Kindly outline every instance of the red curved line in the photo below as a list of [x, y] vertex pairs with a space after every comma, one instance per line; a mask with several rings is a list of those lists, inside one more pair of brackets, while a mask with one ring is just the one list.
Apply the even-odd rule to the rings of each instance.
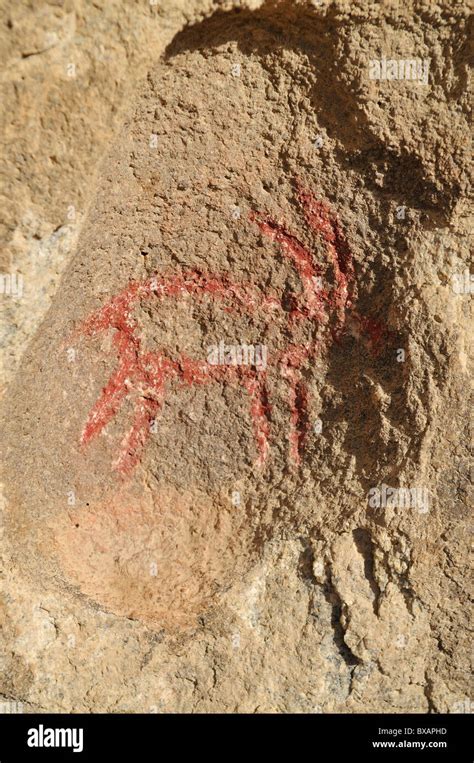
[[198, 271], [189, 271], [182, 274], [160, 277], [154, 276], [142, 282], [133, 282], [121, 292], [110, 300], [105, 306], [97, 310], [76, 329], [75, 335], [93, 335], [112, 327], [130, 331], [135, 325], [131, 314], [132, 310], [140, 300], [152, 298], [178, 297], [184, 294], [209, 294], [220, 299], [229, 301], [232, 308], [243, 309], [250, 314], [263, 307], [282, 311], [281, 303], [274, 294], [265, 295], [258, 288], [248, 284], [241, 285], [226, 278], [210, 274], [205, 276]]

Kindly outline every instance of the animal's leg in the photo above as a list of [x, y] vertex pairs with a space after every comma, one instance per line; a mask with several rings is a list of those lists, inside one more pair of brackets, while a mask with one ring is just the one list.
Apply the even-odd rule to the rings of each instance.
[[131, 428], [122, 441], [119, 456], [113, 464], [113, 468], [125, 475], [130, 473], [139, 461], [144, 447], [150, 434], [152, 422], [161, 407], [161, 401], [141, 397], [137, 403], [135, 410], [135, 417]]
[[146, 353], [140, 360], [138, 364], [139, 380], [141, 387], [141, 394], [136, 403], [134, 420], [131, 428], [122, 441], [119, 456], [114, 463], [114, 469], [124, 474], [128, 474], [140, 460], [142, 451], [150, 435], [152, 422], [162, 405], [167, 381], [176, 376], [177, 372], [176, 364], [161, 353]]
[[268, 417], [269, 409], [266, 381], [266, 374], [260, 375], [264, 378], [261, 378], [256, 374], [244, 376], [243, 382], [250, 397], [250, 412], [253, 424], [254, 434], [258, 452], [257, 465], [262, 467], [268, 455], [269, 445], [270, 426]]
[[290, 451], [290, 458], [295, 464], [299, 465], [309, 426], [308, 397], [308, 389], [301, 373], [301, 367], [306, 359], [314, 354], [314, 350], [297, 346], [293, 346], [284, 352], [280, 360], [282, 376], [287, 380], [289, 385], [288, 398], [290, 413], [290, 431], [289, 435]]
[[137, 361], [136, 347], [133, 341], [122, 337], [122, 345], [119, 351], [119, 366], [103, 389], [100, 397], [92, 408], [82, 432], [81, 442], [84, 446], [94, 437], [101, 432], [116, 414], [128, 392], [135, 376]]

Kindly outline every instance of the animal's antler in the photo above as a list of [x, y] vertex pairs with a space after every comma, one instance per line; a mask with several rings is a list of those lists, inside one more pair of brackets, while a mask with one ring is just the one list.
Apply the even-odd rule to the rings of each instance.
[[[296, 268], [303, 286], [303, 294], [292, 313], [292, 319], [307, 319], [318, 324], [327, 321], [326, 308], [332, 309], [337, 317], [336, 331], [345, 324], [346, 310], [351, 304], [355, 288], [355, 278], [353, 258], [338, 221], [325, 203], [317, 200], [298, 183], [298, 197], [308, 224], [312, 230], [323, 238], [328, 256], [334, 267], [336, 284], [332, 291], [323, 288], [321, 281], [322, 267], [314, 262], [312, 251], [283, 226], [267, 215], [253, 213], [252, 218], [266, 236], [280, 244], [283, 252]], [[301, 368], [307, 360], [313, 358], [320, 348], [320, 343], [315, 341], [304, 347], [295, 345], [287, 349], [280, 357], [281, 374], [287, 379], [289, 387], [288, 400], [290, 411], [290, 454], [293, 461], [299, 464], [309, 425], [308, 402], [308, 389], [302, 378]]]

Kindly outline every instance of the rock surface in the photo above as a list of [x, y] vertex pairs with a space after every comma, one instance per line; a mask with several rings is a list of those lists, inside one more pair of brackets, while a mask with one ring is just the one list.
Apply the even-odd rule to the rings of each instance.
[[[55, 297], [5, 394], [3, 417], [7, 443], [3, 532], [3, 698], [39, 711], [180, 712], [469, 712], [468, 559], [470, 315], [466, 61], [468, 10], [460, 3], [255, 3], [81, 4], [45, 4], [37, 17], [24, 7], [6, 16], [2, 43], [10, 63], [3, 81], [19, 120], [6, 119], [6, 141], [26, 140], [5, 163], [10, 263], [26, 275], [23, 300], [4, 299], [10, 379], [29, 335]], [[370, 79], [371, 61], [429, 59], [429, 80]], [[265, 364], [209, 363], [210, 348], [265, 347]], [[28, 143], [26, 108], [30, 108], [39, 143]], [[76, 63], [71, 84], [66, 64]], [[43, 83], [33, 97], [34, 78]]]

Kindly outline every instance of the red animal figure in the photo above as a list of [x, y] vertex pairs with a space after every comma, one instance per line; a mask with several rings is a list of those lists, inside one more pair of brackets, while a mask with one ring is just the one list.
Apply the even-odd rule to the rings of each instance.
[[[267, 371], [243, 366], [212, 366], [205, 360], [196, 360], [182, 354], [174, 361], [164, 351], [150, 352], [143, 349], [137, 333], [137, 325], [132, 314], [135, 306], [143, 300], [177, 298], [186, 293], [199, 298], [209, 295], [212, 299], [222, 301], [225, 309], [251, 314], [261, 311], [272, 311], [284, 319], [291, 333], [299, 322], [309, 322], [315, 327], [328, 324], [330, 314], [333, 322], [329, 334], [335, 340], [342, 331], [355, 295], [355, 282], [353, 258], [338, 221], [324, 202], [315, 200], [311, 194], [299, 188], [298, 195], [307, 223], [324, 241], [328, 258], [332, 262], [334, 286], [329, 290], [324, 289], [321, 282], [322, 268], [314, 262], [313, 254], [293, 235], [265, 214], [253, 213], [251, 219], [264, 235], [279, 243], [282, 252], [299, 274], [302, 285], [302, 295], [294, 294], [291, 308], [285, 310], [278, 295], [264, 292], [254, 286], [236, 283], [226, 277], [207, 274], [194, 270], [131, 284], [88, 318], [79, 329], [80, 334], [94, 337], [101, 332], [114, 330], [113, 342], [118, 358], [118, 365], [91, 411], [82, 433], [81, 442], [86, 446], [112, 420], [128, 396], [134, 398], [134, 418], [130, 429], [123, 439], [114, 468], [123, 474], [130, 473], [139, 460], [150, 433], [151, 426], [163, 403], [168, 382], [175, 379], [185, 385], [191, 385], [215, 382], [243, 385], [249, 396], [259, 466], [264, 464], [269, 452], [270, 420], [267, 385]], [[320, 341], [312, 340], [305, 344], [291, 344], [282, 352], [269, 356], [268, 367], [277, 367], [287, 382], [290, 417], [290, 458], [295, 464], [299, 464], [309, 425], [307, 387], [302, 378], [302, 369], [320, 350]], [[363, 329], [367, 329], [367, 319], [356, 317]]]

